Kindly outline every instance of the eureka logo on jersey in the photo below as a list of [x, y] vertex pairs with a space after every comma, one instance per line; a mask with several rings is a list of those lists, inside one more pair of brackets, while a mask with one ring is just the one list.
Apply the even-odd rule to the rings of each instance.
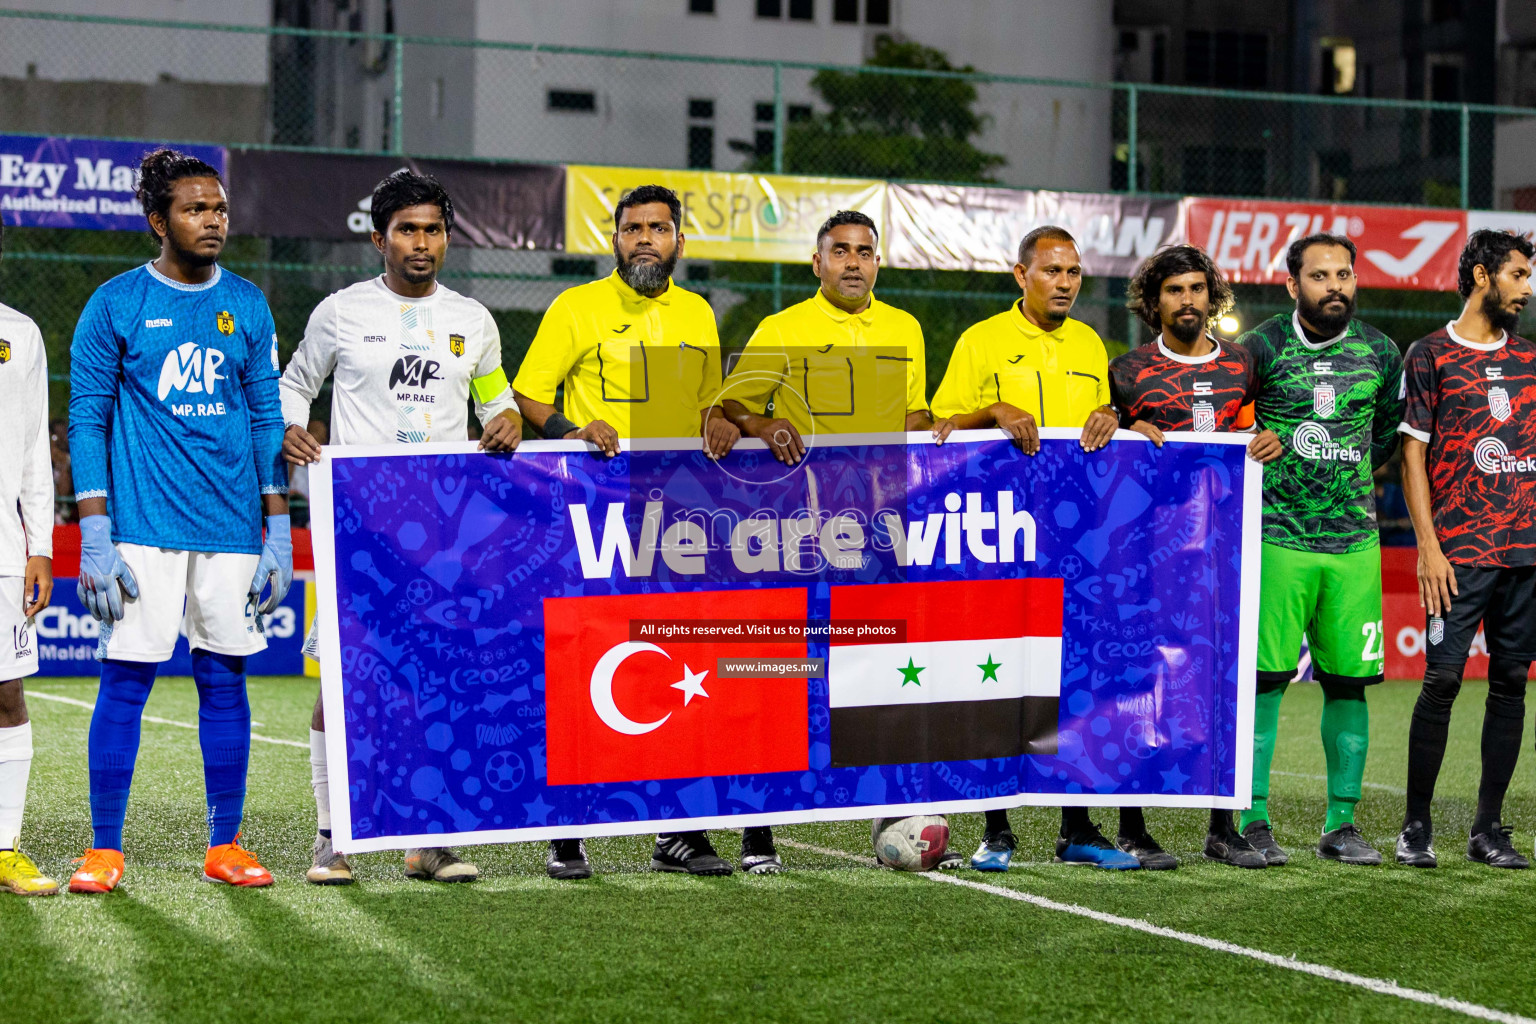
[[[173, 392], [204, 395], [212, 398], [216, 391], [217, 382], [225, 377], [218, 372], [226, 359], [223, 352], [214, 348], [201, 346], [194, 342], [185, 342], [167, 354], [162, 366], [158, 382], [158, 398], [164, 402]], [[179, 416], [225, 415], [226, 409], [223, 402], [176, 403], [171, 406], [172, 413]]]
[[1473, 451], [1474, 464], [1484, 474], [1494, 474], [1506, 472], [1515, 472], [1524, 473], [1536, 471], [1536, 458], [1528, 457], [1519, 457], [1511, 455], [1506, 444], [1498, 437], [1484, 437], [1477, 442]]
[[1316, 461], [1332, 461], [1358, 463], [1363, 460], [1363, 453], [1359, 448], [1343, 445], [1334, 440], [1325, 426], [1311, 421], [1304, 421], [1298, 424], [1291, 437], [1291, 447], [1304, 458]]

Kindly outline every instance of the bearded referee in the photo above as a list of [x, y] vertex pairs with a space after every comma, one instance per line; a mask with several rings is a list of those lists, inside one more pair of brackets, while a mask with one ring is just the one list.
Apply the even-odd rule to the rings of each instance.
[[[612, 244], [617, 268], [609, 277], [564, 291], [550, 306], [512, 384], [524, 417], [547, 439], [576, 439], [591, 443], [604, 458], [619, 454], [622, 439], [702, 437], [705, 452], [714, 459], [728, 454], [741, 433], [716, 404], [721, 384], [720, 349], [713, 310], [705, 299], [676, 285], [671, 276], [684, 251], [681, 202], [671, 189], [647, 184], [625, 194], [615, 206]], [[652, 870], [705, 875], [730, 875], [733, 866], [717, 854], [704, 831], [658, 835], [650, 866]], [[551, 841], [546, 867], [551, 878], [580, 879], [593, 873], [582, 839]], [[563, 386], [563, 411], [553, 404]]]
[[1528, 670], [1536, 654], [1536, 488], [1529, 473], [1536, 456], [1536, 345], [1514, 333], [1531, 294], [1533, 243], [1508, 231], [1473, 231], [1458, 261], [1458, 290], [1465, 303], [1460, 318], [1413, 344], [1404, 363], [1403, 486], [1417, 540], [1420, 598], [1426, 612], [1426, 671], [1409, 730], [1407, 808], [1396, 846], [1397, 862], [1416, 867], [1436, 867], [1430, 802], [1446, 748], [1450, 713], [1479, 623], [1485, 627], [1490, 658], [1481, 743], [1481, 778], [1466, 858], [1495, 868], [1524, 869], [1530, 862], [1513, 847], [1510, 828], [1502, 823], [1502, 806], [1522, 745]]

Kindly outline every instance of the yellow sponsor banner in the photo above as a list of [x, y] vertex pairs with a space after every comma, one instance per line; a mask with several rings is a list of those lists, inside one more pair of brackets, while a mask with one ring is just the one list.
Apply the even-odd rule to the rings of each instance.
[[[316, 586], [315, 581], [311, 578], [304, 583], [305, 600], [304, 605], [304, 631], [303, 635], [307, 638], [309, 630], [314, 620], [317, 605]], [[318, 678], [320, 674], [318, 662], [305, 658], [301, 658], [305, 676]]]
[[612, 252], [613, 208], [624, 192], [644, 184], [659, 184], [675, 190], [682, 202], [687, 256], [699, 259], [807, 263], [814, 250], [816, 231], [829, 215], [841, 209], [856, 209], [870, 216], [880, 228], [883, 249], [886, 182], [873, 180], [701, 171], [672, 171], [655, 169], [568, 165], [566, 169], [566, 250], [571, 253], [602, 254]]

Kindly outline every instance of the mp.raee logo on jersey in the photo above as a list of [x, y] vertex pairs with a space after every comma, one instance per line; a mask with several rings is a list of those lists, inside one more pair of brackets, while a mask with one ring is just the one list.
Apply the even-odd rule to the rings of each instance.
[[[219, 371], [226, 361], [226, 356], [221, 350], [189, 341], [168, 352], [162, 365], [158, 382], [158, 398], [163, 401], [175, 394], [177, 401], [172, 401], [171, 412], [181, 417], [224, 415], [227, 410], [223, 402], [214, 400], [218, 381], [226, 378]], [[202, 396], [206, 400], [186, 401], [178, 400], [190, 395]]]

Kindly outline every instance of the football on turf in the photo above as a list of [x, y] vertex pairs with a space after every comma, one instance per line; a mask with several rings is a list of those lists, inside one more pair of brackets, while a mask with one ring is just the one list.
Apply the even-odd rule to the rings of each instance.
[[872, 839], [877, 860], [886, 867], [906, 871], [925, 871], [933, 869], [947, 848], [949, 833], [946, 817], [934, 815], [918, 815], [899, 818], [878, 818], [872, 824]]

